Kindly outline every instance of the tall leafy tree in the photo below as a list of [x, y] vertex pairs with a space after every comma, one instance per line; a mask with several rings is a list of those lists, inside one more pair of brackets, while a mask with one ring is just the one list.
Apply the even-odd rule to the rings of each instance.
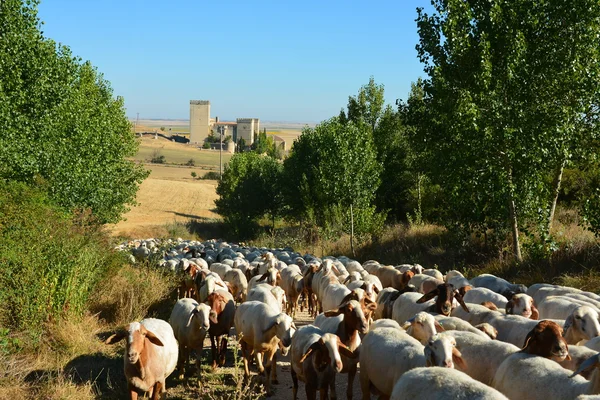
[[[420, 39], [417, 49], [429, 77], [424, 84], [426, 108], [414, 141], [425, 147], [431, 176], [441, 185], [452, 206], [451, 223], [459, 224], [468, 229], [507, 228], [512, 232], [514, 256], [521, 260], [519, 230], [528, 224], [550, 220], [556, 190], [564, 164], [597, 133], [582, 128], [593, 113], [600, 77], [598, 37], [600, 33], [600, 3], [590, 0], [572, 3], [558, 0], [537, 1], [523, 0], [432, 0], [435, 12], [429, 15], [419, 8], [417, 22]], [[546, 183], [553, 170], [555, 178], [552, 185]]]
[[352, 218], [357, 233], [366, 233], [382, 224], [381, 215], [376, 213], [373, 204], [375, 193], [380, 183], [381, 166], [378, 162], [372, 137], [367, 126], [363, 124], [358, 125], [351, 122], [342, 125], [337, 117], [321, 123], [314, 128], [304, 128], [303, 133], [293, 145], [290, 156], [284, 161], [284, 184], [286, 204], [289, 208], [290, 216], [298, 220], [309, 220], [315, 222], [318, 226], [325, 227], [338, 223], [343, 224], [343, 230], [350, 233]]
[[273, 219], [281, 213], [282, 201], [282, 196], [280, 188], [281, 183], [282, 164], [271, 157], [252, 152], [237, 153], [231, 158], [217, 187], [217, 193], [220, 197], [216, 200], [217, 212], [221, 215], [235, 234], [247, 237], [253, 235], [258, 227], [257, 223], [260, 218], [267, 215]]
[[72, 56], [70, 49], [44, 37], [40, 29], [41, 24], [37, 16], [37, 1], [8, 0], [0, 2], [0, 126], [4, 127], [0, 140], [0, 176], [5, 179], [34, 183], [42, 181], [55, 202], [68, 209], [91, 209], [100, 222], [116, 222], [129, 204], [133, 204], [138, 187], [147, 174], [142, 167], [127, 159], [137, 152], [137, 142], [124, 112], [123, 99], [114, 97], [110, 85], [92, 65]]

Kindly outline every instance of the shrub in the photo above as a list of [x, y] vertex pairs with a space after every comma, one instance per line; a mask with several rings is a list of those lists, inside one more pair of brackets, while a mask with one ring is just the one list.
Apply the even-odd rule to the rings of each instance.
[[152, 163], [163, 164], [166, 162], [165, 156], [160, 153], [160, 150], [156, 149], [158, 150], [154, 150], [151, 160]]
[[188, 166], [195, 166], [195, 160], [193, 159], [189, 159], [186, 163], [185, 165]]
[[191, 174], [192, 178], [196, 179], [195, 178], [197, 177], [197, 173], [194, 171], [192, 171]]
[[206, 141], [205, 141], [202, 146], [203, 149], [210, 149], [210, 143]]
[[39, 337], [45, 321], [82, 315], [91, 292], [107, 272], [121, 263], [122, 257], [113, 251], [107, 236], [99, 225], [95, 225], [85, 213], [74, 218], [54, 205], [40, 189], [33, 189], [21, 183], [0, 181], [0, 272], [0, 320], [0, 326], [13, 330], [23, 330], [33, 337]]
[[210, 180], [219, 180], [220, 178], [220, 176], [218, 172], [214, 171], [209, 171], [201, 177], [201, 179]]

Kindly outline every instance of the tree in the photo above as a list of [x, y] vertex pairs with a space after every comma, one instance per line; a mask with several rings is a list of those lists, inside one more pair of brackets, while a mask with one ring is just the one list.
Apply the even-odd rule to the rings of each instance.
[[[428, 15], [419, 8], [417, 22], [420, 39], [417, 49], [429, 77], [424, 83], [425, 107], [420, 118], [421, 126], [414, 134], [414, 145], [424, 147], [430, 177], [441, 185], [449, 204], [449, 225], [461, 225], [466, 230], [507, 229], [512, 232], [513, 252], [517, 260], [521, 260], [519, 230], [532, 225], [542, 226], [540, 234], [547, 229], [562, 169], [567, 161], [598, 133], [582, 128], [595, 112], [594, 106], [600, 81], [600, 69], [597, 38], [600, 33], [600, 4], [592, 0], [570, 3], [559, 1], [499, 0], [491, 1], [433, 0], [434, 14]], [[552, 185], [546, 183], [551, 172], [555, 171]]]
[[338, 118], [332, 118], [312, 128], [304, 128], [303, 133], [294, 144], [290, 154], [284, 162], [284, 177], [285, 203], [288, 208], [288, 216], [299, 221], [310, 221], [323, 228], [331, 228], [341, 224], [341, 230], [351, 233], [353, 225], [356, 233], [369, 233], [381, 226], [385, 215], [376, 213], [373, 204], [375, 193], [380, 183], [381, 168], [377, 160], [372, 137], [366, 125], [356, 125], [351, 122], [343, 125]]
[[260, 155], [254, 152], [245, 152], [234, 155], [226, 166], [222, 177], [217, 187], [217, 193], [220, 197], [216, 200], [217, 212], [221, 215], [235, 234], [245, 237], [251, 236], [256, 232], [258, 220], [267, 214], [273, 219], [280, 214], [282, 203], [282, 196], [279, 188], [282, 169], [281, 163], [271, 157]]
[[357, 96], [349, 96], [348, 105], [347, 119], [357, 124], [364, 123], [371, 128], [371, 132], [374, 132], [377, 124], [382, 115], [384, 108], [384, 86], [376, 84], [373, 76], [371, 76], [368, 84], [361, 87]]
[[43, 37], [37, 15], [37, 1], [6, 0], [0, 3], [0, 100], [0, 125], [4, 128], [0, 140], [0, 176], [5, 179], [31, 183], [42, 180], [47, 191], [58, 204], [69, 210], [91, 209], [99, 222], [116, 222], [134, 201], [140, 182], [148, 175], [142, 166], [129, 160], [137, 151], [137, 143], [125, 114], [122, 98], [114, 98], [110, 85], [92, 65], [72, 56], [69, 48]]

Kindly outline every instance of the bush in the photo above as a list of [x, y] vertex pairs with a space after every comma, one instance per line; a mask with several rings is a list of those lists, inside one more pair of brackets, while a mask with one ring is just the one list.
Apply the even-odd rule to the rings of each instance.
[[160, 153], [160, 150], [155, 150], [153, 153], [151, 160], [152, 163], [163, 164], [166, 162], [165, 156]]
[[185, 165], [188, 166], [195, 166], [195, 160], [193, 159], [189, 159], [186, 163]]
[[192, 171], [191, 174], [192, 178], [196, 179], [195, 178], [197, 177], [197, 173], [194, 171]]
[[211, 147], [209, 142], [205, 141], [202, 146], [203, 149], [210, 149], [210, 147]]
[[253, 152], [235, 154], [227, 165], [217, 187], [217, 194], [221, 197], [215, 201], [218, 213], [222, 216], [234, 235], [238, 235], [242, 237], [251, 237], [256, 234], [259, 219], [266, 215], [274, 217], [280, 213], [282, 201], [278, 185], [282, 174], [282, 164], [269, 156], [263, 156]]
[[218, 172], [214, 171], [209, 171], [201, 177], [201, 179], [210, 180], [219, 180], [220, 178], [220, 176]]
[[41, 334], [44, 322], [64, 317], [81, 316], [85, 310], [90, 294], [100, 280], [113, 268], [121, 263], [122, 257], [113, 251], [107, 236], [100, 227], [89, 220], [89, 214], [83, 214], [74, 218], [50, 202], [45, 194], [39, 189], [33, 189], [21, 183], [0, 181], [0, 272], [0, 305], [0, 326], [13, 330], [23, 330], [35, 338]]

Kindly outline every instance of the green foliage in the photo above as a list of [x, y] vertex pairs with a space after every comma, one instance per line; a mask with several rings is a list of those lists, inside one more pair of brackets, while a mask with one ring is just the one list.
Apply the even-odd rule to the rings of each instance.
[[207, 141], [205, 141], [202, 146], [203, 149], [210, 149], [210, 147], [211, 147], [209, 142]]
[[163, 125], [162, 127], [161, 125], [160, 130], [164, 132], [165, 131], [165, 127]]
[[186, 163], [185, 165], [188, 166], [195, 166], [195, 160], [193, 159], [189, 159]]
[[377, 161], [375, 148], [368, 128], [365, 124], [357, 125], [351, 122], [342, 125], [336, 117], [318, 125], [314, 128], [305, 128], [302, 134], [294, 144], [290, 155], [284, 162], [284, 190], [287, 215], [293, 219], [307, 222], [326, 229], [333, 229], [339, 233], [339, 228], [345, 232], [350, 232], [350, 206], [353, 206], [356, 234], [363, 234], [377, 231], [381, 227], [383, 214], [376, 213], [373, 204], [375, 193], [380, 183], [381, 166]]
[[281, 159], [283, 158], [283, 154], [281, 152], [277, 147], [274, 142], [273, 138], [267, 135], [265, 130], [254, 136], [256, 139], [251, 147], [251, 150], [259, 154], [266, 154], [272, 158]]
[[41, 334], [44, 321], [83, 315], [91, 292], [108, 271], [120, 264], [122, 258], [113, 251], [106, 235], [99, 226], [89, 222], [86, 215], [73, 218], [51, 203], [46, 194], [38, 189], [32, 189], [21, 183], [0, 181], [0, 277], [0, 326], [16, 330], [25, 330], [33, 336]]
[[258, 220], [265, 215], [275, 216], [280, 213], [282, 199], [279, 191], [282, 168], [281, 163], [271, 157], [260, 155], [254, 152], [236, 153], [227, 165], [217, 188], [217, 194], [221, 197], [216, 201], [217, 211], [231, 228], [234, 234], [244, 237], [251, 236], [256, 233]]
[[192, 178], [196, 179], [195, 178], [197, 177], [197, 173], [194, 171], [192, 171], [191, 174]]
[[448, 226], [459, 227], [467, 231], [512, 230], [516, 255], [518, 251], [517, 229], [529, 226], [543, 227], [550, 213], [554, 190], [548, 178], [575, 157], [585, 158], [590, 155], [586, 149], [598, 133], [596, 122], [598, 88], [600, 84], [600, 67], [597, 40], [600, 30], [600, 3], [590, 0], [572, 4], [557, 0], [532, 2], [523, 0], [491, 1], [433, 0], [434, 12], [431, 16], [419, 9], [417, 21], [420, 41], [416, 49], [429, 77], [423, 84], [423, 99], [415, 99], [413, 147], [423, 149], [421, 163], [432, 180], [442, 188], [447, 203], [445, 219]]
[[201, 179], [210, 180], [219, 180], [220, 178], [220, 176], [218, 172], [214, 171], [209, 171], [202, 176]]
[[37, 15], [37, 1], [5, 0], [0, 5], [0, 123], [4, 132], [0, 137], [0, 177], [31, 183], [38, 175], [45, 179], [48, 191], [58, 204], [67, 209], [91, 209], [101, 222], [116, 222], [134, 201], [139, 184], [147, 175], [142, 166], [126, 159], [136, 154], [137, 142], [126, 117], [122, 98], [114, 98], [110, 85], [92, 65], [72, 56], [69, 48], [43, 37]]
[[237, 147], [236, 152], [241, 152], [245, 151], [246, 147], [246, 142], [244, 138], [239, 138], [237, 142]]

